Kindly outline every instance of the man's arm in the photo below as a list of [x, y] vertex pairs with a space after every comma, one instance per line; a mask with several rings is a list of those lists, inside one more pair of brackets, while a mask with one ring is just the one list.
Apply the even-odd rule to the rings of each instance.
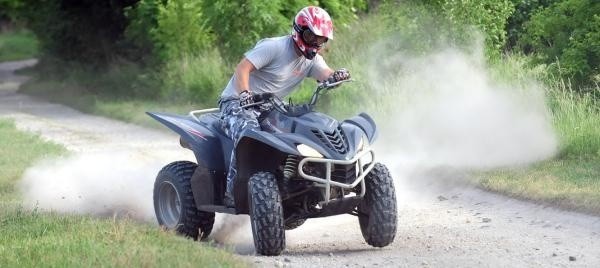
[[237, 66], [235, 72], [236, 82], [235, 87], [238, 94], [239, 94], [244, 91], [246, 91], [250, 92], [249, 83], [249, 74], [254, 71], [256, 70], [255, 66], [247, 59], [244, 57]]
[[328, 67], [327, 67], [317, 76], [319, 76], [318, 81], [324, 81], [329, 80], [329, 82], [333, 82], [345, 80], [350, 79], [350, 74], [348, 70], [344, 68], [339, 69], [335, 71]]
[[324, 81], [328, 79], [334, 72], [335, 71], [328, 67], [323, 69], [322, 70], [317, 76], [316, 79], [319, 81]]

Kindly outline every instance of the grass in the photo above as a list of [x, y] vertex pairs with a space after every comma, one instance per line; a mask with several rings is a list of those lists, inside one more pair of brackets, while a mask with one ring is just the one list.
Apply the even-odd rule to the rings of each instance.
[[87, 216], [69, 215], [27, 210], [18, 205], [20, 199], [15, 186], [25, 169], [40, 158], [55, 156], [67, 153], [63, 147], [42, 140], [36, 136], [16, 130], [13, 122], [0, 119], [0, 183], [0, 267], [37, 267], [41, 266], [56, 267], [243, 267], [248, 266], [228, 252], [179, 237], [171, 232], [166, 232], [154, 226], [138, 223], [125, 219], [100, 219]]
[[37, 160], [46, 157], [60, 155], [67, 151], [61, 146], [56, 144], [45, 142], [33, 135], [26, 135], [16, 130], [13, 121], [0, 120], [0, 171], [0, 202], [14, 202], [18, 200], [17, 192], [15, 188], [15, 184], [22, 174], [25, 169]]
[[0, 266], [7, 267], [37, 267], [41, 266], [60, 267], [244, 267], [244, 264], [229, 253], [210, 246], [203, 246], [196, 242], [176, 236], [170, 232], [166, 232], [152, 226], [142, 225], [126, 220], [113, 220], [97, 219], [85, 216], [69, 216], [28, 211], [17, 209], [0, 212]]
[[5, 61], [10, 61], [26, 59], [33, 58], [37, 56], [38, 52], [38, 42], [34, 35], [30, 32], [25, 30], [15, 30], [17, 31], [12, 31], [0, 33], [0, 62]]
[[571, 158], [549, 160], [535, 164], [529, 167], [511, 168], [500, 169], [475, 175], [477, 182], [484, 189], [501, 193], [513, 197], [534, 201], [539, 203], [552, 204], [561, 208], [600, 215], [600, 158], [579, 159]]
[[570, 87], [561, 82], [555, 86], [548, 92], [550, 105], [553, 113], [553, 119], [555, 128], [561, 139], [561, 157], [571, 157], [590, 156], [600, 158], [600, 101], [592, 96], [592, 92], [596, 92], [600, 93], [600, 85], [590, 89], [585, 93], [575, 93]]

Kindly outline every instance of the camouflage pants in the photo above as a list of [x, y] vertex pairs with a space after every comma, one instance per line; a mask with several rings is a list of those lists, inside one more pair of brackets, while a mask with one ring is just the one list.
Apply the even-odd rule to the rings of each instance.
[[227, 177], [227, 189], [231, 194], [233, 190], [233, 184], [237, 171], [236, 169], [237, 165], [235, 159], [235, 148], [240, 138], [241, 133], [246, 129], [261, 130], [257, 118], [261, 113], [255, 109], [244, 109], [240, 107], [239, 99], [220, 99], [219, 106], [222, 116], [223, 128], [228, 136], [233, 140], [234, 148], [231, 157], [230, 165]]

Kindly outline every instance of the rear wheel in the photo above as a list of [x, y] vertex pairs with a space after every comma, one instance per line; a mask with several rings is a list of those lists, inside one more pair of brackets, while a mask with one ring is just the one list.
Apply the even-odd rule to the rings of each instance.
[[279, 255], [285, 247], [285, 237], [283, 211], [281, 203], [281, 198], [277, 184], [276, 178], [273, 174], [266, 172], [258, 172], [251, 177], [248, 184], [250, 217], [256, 252], [262, 255]]
[[196, 207], [190, 184], [190, 180], [197, 166], [195, 163], [186, 161], [177, 161], [166, 166], [159, 172], [154, 185], [154, 206], [157, 219], [160, 226], [170, 230], [175, 230], [178, 234], [198, 240], [206, 238], [212, 230], [214, 222], [215, 213], [199, 211]]
[[362, 234], [368, 244], [375, 247], [384, 247], [392, 243], [396, 235], [397, 215], [397, 206], [394, 186], [392, 178], [387, 168], [382, 164], [376, 163], [374, 167], [369, 174], [365, 177], [366, 191], [364, 198], [358, 207], [359, 221]]

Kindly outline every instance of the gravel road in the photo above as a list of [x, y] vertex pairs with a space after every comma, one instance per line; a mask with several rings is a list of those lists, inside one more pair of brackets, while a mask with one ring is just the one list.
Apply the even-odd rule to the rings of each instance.
[[[254, 256], [249, 225], [245, 216], [228, 217], [220, 216], [215, 237], [255, 266], [280, 267], [524, 267], [544, 267], [553, 266], [600, 267], [600, 218], [556, 209], [512, 199], [451, 182], [466, 176], [459, 171], [441, 169], [427, 170], [412, 168], [396, 163], [389, 163], [396, 181], [399, 203], [399, 225], [395, 241], [392, 245], [382, 249], [369, 247], [361, 236], [357, 219], [351, 216], [342, 216], [310, 220], [300, 228], [287, 232], [287, 249], [278, 257]], [[167, 132], [145, 128], [100, 117], [83, 114], [67, 107], [49, 103], [16, 93], [16, 88], [25, 78], [13, 75], [12, 70], [36, 63], [34, 60], [0, 64], [0, 117], [14, 118], [19, 129], [39, 133], [43, 138], [62, 144], [77, 154], [103, 153], [107, 154], [122, 153], [137, 161], [143, 161], [151, 166], [147, 172], [154, 173], [169, 161], [194, 158], [190, 153], [178, 147], [177, 137]], [[147, 204], [141, 217], [151, 221]], [[144, 184], [151, 184], [154, 177], [141, 179]], [[221, 224], [226, 219], [236, 223], [227, 225]], [[390, 157], [380, 156], [381, 161], [385, 162]]]

